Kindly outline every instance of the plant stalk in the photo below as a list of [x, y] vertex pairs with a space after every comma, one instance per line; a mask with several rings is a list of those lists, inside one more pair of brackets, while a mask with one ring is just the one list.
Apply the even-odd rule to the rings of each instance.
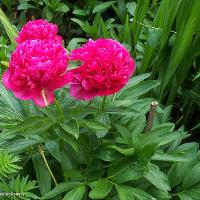
[[44, 152], [41, 147], [40, 144], [38, 147], [40, 155], [41, 155], [48, 170], [55, 184], [56, 186], [57, 184], [57, 182], [50, 168], [46, 158]]
[[147, 126], [146, 127], [145, 132], [147, 132], [151, 131], [153, 124], [153, 122], [156, 111], [158, 104], [158, 102], [157, 101], [153, 101], [150, 106], [150, 109], [147, 122]]

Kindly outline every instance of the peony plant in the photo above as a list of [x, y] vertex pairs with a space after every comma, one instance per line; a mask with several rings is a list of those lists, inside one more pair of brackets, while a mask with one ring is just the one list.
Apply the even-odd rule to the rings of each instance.
[[7, 89], [11, 89], [16, 97], [22, 100], [32, 100], [37, 105], [43, 107], [51, 104], [54, 100], [53, 90], [63, 87], [70, 82], [70, 94], [77, 99], [82, 100], [90, 100], [97, 96], [104, 96], [111, 95], [117, 92], [128, 83], [128, 81], [135, 69], [135, 64], [128, 51], [118, 42], [111, 39], [99, 39], [95, 41], [89, 39], [88, 43], [77, 49], [72, 51], [70, 58], [71, 61], [78, 60], [83, 64], [74, 70], [67, 70], [68, 62], [68, 56], [61, 43], [62, 37], [57, 35], [58, 27], [44, 20], [35, 20], [27, 23], [22, 29], [16, 39], [18, 45], [16, 49], [12, 54], [8, 69], [3, 75], [3, 83]]
[[[171, 107], [158, 106], [154, 99], [145, 97], [146, 93], [159, 85], [158, 81], [148, 80], [150, 73], [132, 77], [136, 67], [134, 60], [124, 46], [115, 40], [99, 38], [95, 41], [90, 39], [87, 43], [78, 48], [73, 50], [68, 55], [62, 44], [61, 36], [57, 35], [58, 30], [57, 26], [44, 20], [35, 20], [27, 23], [19, 33], [16, 39], [17, 47], [11, 55], [8, 68], [3, 74], [0, 86], [0, 142], [1, 146], [0, 155], [0, 194], [10, 193], [19, 195], [11, 198], [18, 199], [86, 200], [91, 199], [118, 200], [155, 200], [178, 199], [184, 200], [188, 198], [198, 200], [200, 184], [199, 174], [199, 143], [183, 143], [184, 139], [189, 136], [183, 128], [176, 130], [173, 123], [168, 122], [170, 114]], [[72, 70], [69, 65], [73, 62], [77, 65]], [[10, 195], [2, 197], [10, 200]]]

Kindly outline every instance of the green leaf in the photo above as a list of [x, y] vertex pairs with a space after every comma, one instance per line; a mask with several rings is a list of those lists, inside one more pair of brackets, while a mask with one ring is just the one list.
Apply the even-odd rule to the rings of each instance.
[[101, 25], [104, 38], [109, 38], [109, 34], [110, 35], [108, 30], [107, 29], [107, 28], [102, 18], [101, 19]]
[[121, 125], [119, 124], [115, 124], [115, 126], [117, 130], [122, 137], [128, 141], [130, 140], [132, 135], [131, 132]]
[[177, 36], [175, 40], [175, 43], [172, 50], [169, 66], [169, 69], [165, 75], [165, 78], [162, 84], [162, 93], [176, 71], [179, 65], [184, 57], [187, 50], [191, 44], [193, 37], [195, 33], [196, 28], [199, 23], [200, 16], [199, 16], [198, 12], [200, 9], [200, 1], [198, 0], [194, 0], [192, 4], [192, 7], [186, 23], [183, 24], [177, 34]]
[[170, 162], [184, 162], [188, 161], [188, 159], [184, 154], [184, 153], [179, 152], [169, 153], [157, 152], [152, 158], [152, 160], [156, 160]]
[[58, 160], [59, 163], [61, 163], [61, 159], [60, 152], [59, 144], [58, 142], [53, 140], [50, 140], [46, 142], [45, 145], [45, 146], [48, 150], [51, 155], [57, 160]]
[[136, 2], [130, 2], [126, 4], [126, 7], [129, 13], [133, 16], [135, 15], [135, 12], [137, 4]]
[[178, 193], [178, 198], [179, 196], [180, 200], [199, 200], [200, 198], [200, 190], [198, 186], [195, 187], [195, 188], [188, 190], [186, 190], [183, 192]]
[[152, 89], [158, 86], [159, 84], [160, 86], [160, 82], [158, 81], [149, 80], [145, 82], [142, 82], [136, 85], [129, 88], [130, 89], [125, 89], [125, 91], [123, 91], [117, 95], [120, 96], [118, 97], [125, 99], [125, 98], [127, 99], [131, 99], [136, 98], [148, 92]]
[[117, 2], [115, 1], [109, 1], [101, 3], [94, 7], [93, 12], [92, 10], [93, 15], [94, 13], [98, 13], [103, 11], [115, 3]]
[[[192, 198], [187, 194], [183, 192], [184, 193], [179, 193], [178, 196], [180, 199], [181, 200], [195, 200]], [[196, 198], [196, 200], [197, 200], [197, 199]]]
[[75, 18], [71, 18], [72, 21], [76, 23], [81, 27], [83, 28], [84, 31], [85, 22], [80, 20], [80, 19]]
[[112, 180], [117, 183], [121, 183], [133, 180], [137, 180], [143, 176], [146, 169], [146, 163], [140, 163], [142, 162], [137, 160], [131, 161], [130, 162], [130, 158], [128, 159], [126, 159], [119, 162], [116, 162], [109, 168], [108, 175], [110, 178]]
[[9, 20], [4, 13], [0, 7], [0, 20], [3, 25], [5, 30], [13, 45], [16, 46], [15, 38], [17, 37], [18, 33], [17, 29], [15, 29]]
[[57, 184], [55, 188], [54, 189], [43, 196], [42, 199], [49, 199], [55, 197], [60, 194], [64, 192], [66, 192], [73, 188], [74, 188], [80, 185], [82, 183], [78, 182], [65, 182]]
[[38, 153], [36, 153], [32, 156], [32, 160], [33, 164], [35, 170], [38, 183], [39, 187], [39, 189], [42, 195], [46, 194], [47, 193], [51, 190], [51, 176], [49, 172], [50, 171], [48, 171], [43, 159], [42, 160], [42, 156]]
[[200, 72], [199, 71], [193, 79], [194, 82], [197, 78], [198, 80], [200, 76]]
[[53, 123], [50, 119], [45, 117], [46, 118], [36, 117], [32, 117], [28, 118], [28, 117], [24, 119], [23, 122], [18, 123], [11, 131], [14, 133], [24, 132], [31, 133], [40, 133], [44, 132], [50, 128], [53, 124]]
[[109, 130], [109, 127], [107, 126], [103, 123], [96, 121], [88, 120], [84, 120], [86, 121], [81, 121], [80, 124], [80, 126], [83, 126], [89, 128], [93, 130]]
[[51, 21], [53, 18], [53, 13], [50, 9], [50, 8], [46, 6], [43, 10], [44, 13], [48, 21]]
[[89, 13], [85, 10], [79, 9], [75, 10], [72, 12], [74, 15], [78, 15], [85, 16]]
[[101, 149], [98, 155], [98, 157], [104, 161], [117, 161], [122, 158], [122, 155], [115, 151], [116, 150], [111, 149], [103, 148], [105, 149]]
[[60, 125], [64, 131], [65, 131], [73, 136], [77, 139], [78, 139], [79, 135], [79, 126], [77, 121], [73, 119], [69, 121], [68, 124], [63, 124], [65, 123], [60, 124]]
[[[162, 33], [159, 43], [160, 52], [163, 48], [169, 37], [171, 32], [173, 23], [178, 9], [179, 5], [181, 1], [177, 1], [163, 0], [160, 3], [156, 16], [154, 18], [152, 26], [157, 28], [162, 29]], [[143, 73], [145, 72], [151, 63], [154, 57], [159, 55], [159, 52], [157, 48], [153, 48], [150, 46], [146, 45], [143, 59], [141, 68]], [[156, 65], [160, 66], [161, 64], [155, 64], [154, 74], [158, 67]], [[166, 55], [160, 56], [159, 59], [163, 59], [163, 57], [164, 56], [165, 58], [167, 56]], [[168, 12], [167, 13], [164, 11], [168, 10]], [[166, 74], [165, 72], [164, 75]], [[160, 70], [161, 73], [161, 70], [159, 69]]]
[[92, 199], [102, 199], [106, 197], [110, 192], [113, 186], [113, 184], [107, 180], [105, 179], [101, 179], [97, 181], [96, 180], [94, 184], [94, 188], [90, 191], [89, 196]]
[[144, 177], [156, 187], [161, 190], [166, 191], [167, 191], [171, 190], [169, 181], [166, 174], [165, 174], [161, 171], [160, 170], [156, 165], [151, 164], [150, 167], [149, 171], [147, 173]]
[[77, 143], [74, 137], [71, 136], [71, 134], [66, 134], [66, 132], [60, 129], [54, 129], [55, 133], [67, 143], [73, 148], [75, 152], [78, 152], [78, 148]]
[[79, 47], [81, 45], [78, 43], [83, 43], [87, 41], [85, 38], [73, 38], [68, 44], [67, 49], [71, 51]]
[[[1, 82], [0, 84], [0, 88], [1, 102], [2, 100], [5, 105], [6, 103], [6, 108], [7, 108], [6, 110], [10, 112], [9, 108], [10, 110], [11, 108], [12, 113], [20, 119], [22, 120], [23, 115], [22, 114], [22, 108], [20, 104], [14, 96], [7, 90], [6, 89], [2, 84]], [[3, 114], [5, 112], [4, 110]]]
[[84, 181], [85, 179], [84, 174], [82, 174], [82, 172], [78, 169], [66, 169], [64, 172], [64, 176], [67, 180], [69, 178], [73, 180], [80, 181]]
[[130, 156], [134, 154], [135, 150], [134, 148], [121, 148], [114, 145], [110, 145], [106, 146], [106, 148], [110, 148], [113, 149], [126, 156]]
[[154, 198], [149, 194], [142, 190], [141, 189], [128, 186], [122, 185], [124, 186], [120, 185], [121, 186], [117, 185], [116, 186], [116, 187], [118, 194], [120, 200], [157, 200]]
[[148, 38], [147, 45], [148, 45], [153, 48], [155, 48], [159, 45], [161, 36], [162, 34], [162, 30], [158, 28], [156, 29], [149, 29], [148, 34]]
[[141, 22], [142, 24], [145, 18], [146, 13], [150, 3], [150, 0], [142, 0], [141, 2], [141, 0], [137, 2], [136, 10], [135, 11], [134, 17], [133, 28], [132, 26], [133, 32], [134, 44], [136, 45], [138, 41], [142, 28]]
[[20, 196], [20, 198], [17, 194], [16, 197], [13, 197], [5, 195], [8, 198], [4, 197], [1, 199], [14, 199], [12, 198], [18, 199], [22, 199], [26, 200], [33, 199], [41, 199], [38, 196], [31, 192], [29, 191], [32, 190], [33, 190], [37, 188], [36, 183], [36, 181], [32, 181], [28, 180], [28, 176], [24, 177], [21, 179], [19, 175], [15, 178], [14, 178], [9, 182], [0, 182], [0, 192], [14, 194], [12, 193], [18, 194], [20, 193], [25, 195]]
[[20, 160], [21, 159], [17, 156], [12, 155], [14, 154], [8, 153], [8, 152], [4, 150], [0, 150], [0, 179], [2, 179], [4, 177], [8, 177], [9, 174], [18, 172], [18, 170], [23, 169], [17, 165], [16, 166], [16, 162], [19, 162]]
[[157, 199], [154, 200], [167, 200], [171, 199], [171, 198], [170, 194], [166, 191], [159, 190], [157, 189], [152, 189], [154, 190], [150, 190], [149, 193]]
[[16, 140], [11, 144], [13, 145], [8, 145], [8, 147], [7, 147], [9, 152], [14, 153], [14, 152], [16, 153], [20, 153], [24, 151], [25, 149], [29, 148], [33, 148], [34, 145], [36, 145], [40, 144], [44, 142], [44, 139], [41, 137], [37, 135], [35, 135], [31, 138], [21, 139]]
[[82, 200], [83, 197], [85, 192], [85, 185], [82, 185], [78, 187], [73, 189], [66, 194], [63, 199], [64, 200]]
[[28, 4], [28, 2], [23, 0], [21, 1], [20, 2], [20, 3], [18, 7], [17, 6], [17, 10], [27, 10], [31, 8], [36, 8], [36, 7], [30, 4]]
[[182, 185], [183, 189], [187, 189], [190, 188], [196, 184], [200, 182], [200, 178], [198, 174], [200, 174], [200, 162], [198, 163], [193, 167], [191, 168], [190, 169], [185, 176], [184, 181], [183, 179], [183, 183]]
[[61, 12], [66, 13], [70, 10], [68, 6], [66, 5], [68, 4], [63, 3], [59, 3], [57, 7], [56, 8], [56, 12]]

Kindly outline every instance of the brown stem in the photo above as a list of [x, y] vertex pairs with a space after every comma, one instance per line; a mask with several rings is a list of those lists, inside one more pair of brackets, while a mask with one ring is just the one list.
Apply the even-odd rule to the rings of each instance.
[[158, 106], [158, 102], [157, 101], [153, 101], [150, 106], [150, 109], [148, 117], [147, 124], [145, 131], [146, 132], [148, 132], [152, 129], [153, 123], [154, 118], [157, 107]]
[[57, 182], [49, 166], [46, 158], [43, 150], [40, 145], [38, 146], [39, 152], [42, 157], [49, 172], [55, 184], [56, 186], [57, 184]]

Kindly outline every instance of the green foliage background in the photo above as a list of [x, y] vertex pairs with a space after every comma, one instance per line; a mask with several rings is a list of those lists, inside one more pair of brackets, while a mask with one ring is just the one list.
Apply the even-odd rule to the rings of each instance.
[[[52, 0], [1, 0], [1, 8], [9, 18], [8, 21], [1, 10], [0, 15], [1, 25], [0, 50], [1, 72], [6, 69], [10, 54], [15, 48], [14, 37], [23, 24], [30, 19], [44, 18], [59, 25], [59, 34], [63, 36], [64, 44], [68, 51], [75, 49], [88, 38], [96, 39], [100, 37], [116, 39], [127, 47], [137, 62], [137, 69], [134, 76], [123, 90], [115, 95], [104, 99], [98, 98], [91, 102], [76, 101], [68, 96], [68, 87], [57, 92], [57, 100], [55, 104], [45, 109], [36, 108], [32, 103], [19, 101], [0, 84], [0, 143], [1, 147], [0, 156], [0, 192], [22, 192], [25, 196], [17, 197], [3, 197], [7, 199], [52, 199], [77, 200], [81, 199], [132, 200], [168, 199], [195, 200], [200, 200], [200, 180], [199, 176], [200, 168], [199, 144], [195, 142], [189, 142], [189, 134], [185, 131], [185, 127], [190, 129], [190, 134], [199, 131], [199, 120], [198, 116], [199, 106], [199, 74], [200, 34], [199, 20], [200, 0], [139, 0], [131, 1], [125, 0], [107, 1], [85, 0], [70, 1]], [[150, 103], [155, 99], [159, 100], [160, 105], [157, 110], [152, 130], [145, 133], [146, 121]], [[53, 177], [47, 167], [46, 160], [55, 177]]]

